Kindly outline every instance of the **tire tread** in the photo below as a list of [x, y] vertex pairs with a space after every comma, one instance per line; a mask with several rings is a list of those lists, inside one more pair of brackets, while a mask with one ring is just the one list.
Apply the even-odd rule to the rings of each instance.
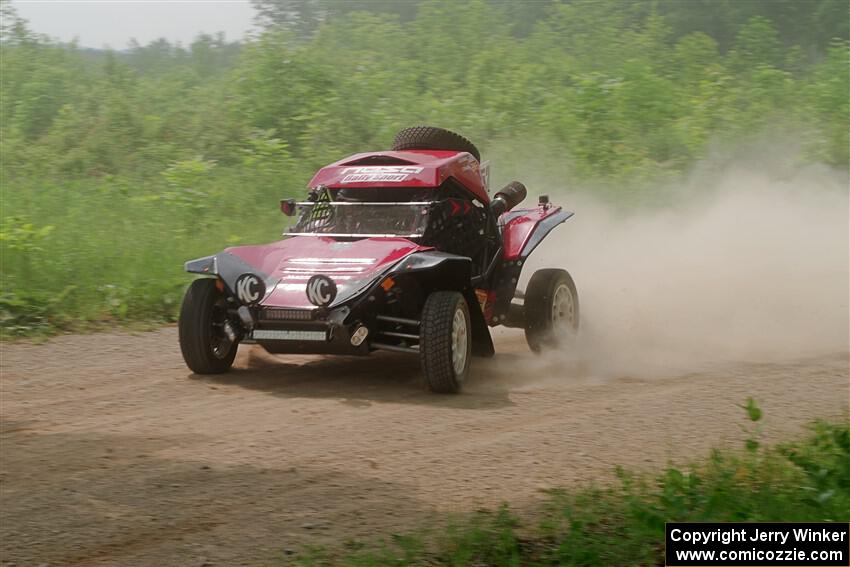
[[[429, 295], [423, 308], [420, 326], [420, 356], [423, 374], [430, 390], [439, 393], [457, 393], [460, 389], [464, 376], [459, 377], [455, 375], [452, 358], [451, 334], [454, 314], [459, 302], [467, 302], [460, 293], [452, 291], [437, 291]], [[471, 343], [471, 337], [469, 337], [467, 349]], [[467, 366], [469, 363], [469, 353], [467, 353]], [[467, 332], [470, 333], [469, 318]]]
[[212, 307], [219, 293], [215, 285], [215, 280], [210, 278], [202, 278], [192, 282], [185, 295], [181, 308], [178, 326], [180, 347], [183, 358], [190, 370], [197, 374], [216, 374], [226, 372], [232, 366], [238, 346], [233, 345], [226, 358], [218, 358], [212, 352], [210, 346], [210, 336], [209, 320], [211, 316]]
[[392, 146], [392, 151], [415, 150], [443, 150], [468, 152], [480, 162], [480, 152], [470, 140], [454, 132], [436, 127], [422, 125], [405, 128], [396, 134]]
[[535, 271], [530, 280], [526, 290], [524, 307], [525, 315], [525, 336], [530, 349], [536, 353], [556, 345], [552, 335], [550, 317], [551, 302], [555, 291], [561, 283], [566, 283], [573, 297], [577, 330], [579, 317], [579, 304], [575, 284], [568, 272], [561, 269], [548, 268]]

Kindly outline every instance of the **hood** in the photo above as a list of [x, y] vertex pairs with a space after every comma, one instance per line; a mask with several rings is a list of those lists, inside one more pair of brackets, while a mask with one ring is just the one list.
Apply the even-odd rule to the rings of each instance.
[[310, 309], [314, 307], [306, 298], [306, 281], [315, 274], [322, 274], [334, 280], [338, 293], [331, 307], [341, 304], [362, 291], [389, 268], [403, 258], [415, 252], [430, 249], [403, 238], [371, 238], [352, 241], [339, 241], [332, 238], [313, 236], [295, 236], [269, 245], [230, 247], [225, 252], [238, 257], [255, 268], [267, 283], [267, 293], [261, 304], [265, 306]]

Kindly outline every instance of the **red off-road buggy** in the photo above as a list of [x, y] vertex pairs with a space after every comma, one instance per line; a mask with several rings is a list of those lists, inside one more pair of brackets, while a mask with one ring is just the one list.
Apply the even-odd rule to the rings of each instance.
[[188, 367], [197, 374], [221, 373], [231, 368], [239, 342], [259, 344], [272, 353], [367, 355], [376, 349], [418, 354], [426, 384], [435, 392], [458, 392], [468, 374], [471, 355], [491, 357], [494, 349], [488, 326], [522, 327], [533, 351], [556, 346], [578, 329], [579, 307], [574, 281], [564, 269], [545, 269], [534, 272], [524, 293], [516, 288], [527, 258], [549, 232], [572, 215], [541, 196], [537, 207], [515, 209], [526, 196], [525, 186], [515, 181], [489, 197], [486, 173], [474, 144], [454, 133], [434, 127], [412, 127], [397, 134], [392, 150], [355, 154], [321, 169], [311, 180], [306, 201], [281, 200], [281, 211], [298, 219], [280, 241], [265, 245], [231, 247], [215, 255], [186, 262], [186, 271], [210, 277], [195, 280], [188, 289], [180, 312], [179, 333], [181, 350]]

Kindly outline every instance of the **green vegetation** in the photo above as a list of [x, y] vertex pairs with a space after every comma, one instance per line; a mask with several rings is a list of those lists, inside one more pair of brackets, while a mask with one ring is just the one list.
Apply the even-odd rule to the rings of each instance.
[[552, 491], [541, 513], [542, 521], [536, 526], [524, 526], [505, 506], [495, 512], [482, 512], [448, 527], [443, 533], [426, 535], [396, 535], [379, 550], [357, 549], [361, 544], [349, 542], [350, 551], [313, 550], [298, 561], [303, 566], [341, 565], [362, 567], [378, 565], [524, 566], [663, 565], [665, 521], [693, 522], [798, 521], [846, 521], [850, 503], [850, 422], [817, 422], [807, 440], [765, 449], [759, 445], [757, 424], [762, 412], [752, 399], [745, 408], [754, 426], [742, 455], [714, 451], [707, 462], [682, 469], [671, 467], [652, 479], [618, 470], [619, 484], [608, 488], [588, 488], [574, 492]]
[[[183, 260], [213, 252], [230, 243], [273, 240], [283, 224], [275, 209], [278, 198], [298, 195], [316, 168], [351, 152], [386, 147], [397, 129], [422, 122], [463, 132], [484, 149], [509, 148], [533, 152], [575, 182], [596, 181], [619, 187], [679, 176], [713, 147], [744, 143], [766, 132], [793, 137], [810, 161], [848, 167], [848, 12], [843, 0], [718, 2], [693, 1], [543, 2], [527, 5], [478, 0], [405, 2], [388, 12], [375, 12], [386, 4], [367, 0], [288, 0], [276, 3], [257, 0], [264, 29], [255, 39], [238, 45], [206, 34], [185, 48], [160, 41], [119, 52], [103, 52], [56, 43], [29, 30], [4, 0], [0, 53], [0, 203], [2, 270], [0, 322], [5, 334], [31, 334], [122, 320], [172, 321], [188, 278], [181, 270]], [[495, 182], [509, 178], [517, 164], [496, 163]]]

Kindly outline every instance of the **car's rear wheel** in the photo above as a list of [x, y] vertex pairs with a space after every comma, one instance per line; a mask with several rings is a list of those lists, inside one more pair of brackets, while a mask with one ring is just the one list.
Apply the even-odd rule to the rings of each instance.
[[196, 374], [213, 374], [225, 372], [232, 366], [237, 350], [238, 342], [227, 318], [226, 295], [216, 287], [216, 280], [205, 278], [193, 281], [187, 291], [182, 304], [179, 321], [179, 339], [182, 355], [188, 367]]
[[455, 393], [459, 391], [467, 377], [470, 365], [472, 337], [469, 310], [465, 299], [460, 293], [451, 291], [440, 291], [429, 294], [422, 312], [420, 328], [420, 356], [423, 375], [430, 390], [439, 393]]
[[444, 150], [464, 152], [468, 152], [480, 162], [480, 153], [473, 143], [461, 135], [445, 129], [429, 126], [416, 126], [402, 129], [395, 137], [391, 149], [395, 151], [412, 150]]
[[542, 269], [534, 272], [526, 290], [524, 307], [525, 315], [525, 336], [532, 351], [536, 352], [561, 347], [577, 334], [579, 326], [579, 305], [576, 287], [569, 273], [560, 269]]

